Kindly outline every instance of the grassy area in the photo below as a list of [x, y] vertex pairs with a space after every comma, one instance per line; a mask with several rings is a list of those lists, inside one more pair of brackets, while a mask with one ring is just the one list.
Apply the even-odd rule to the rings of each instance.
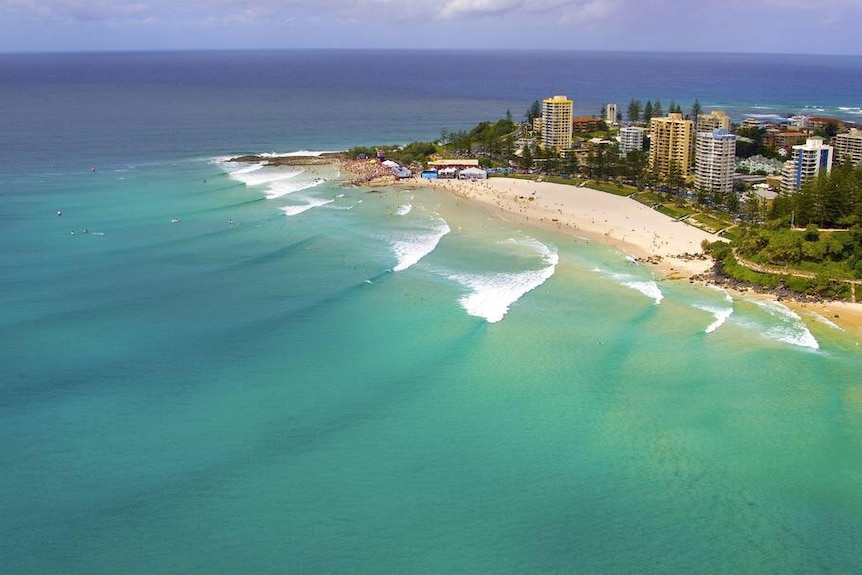
[[718, 232], [720, 230], [730, 226], [733, 223], [724, 219], [719, 219], [706, 213], [701, 212], [693, 215], [691, 218], [701, 225], [702, 228], [712, 233]]
[[576, 178], [569, 178], [550, 176], [531, 174], [509, 174], [507, 177], [524, 180], [545, 182], [575, 186], [579, 185], [584, 181]]
[[594, 180], [590, 180], [586, 183], [586, 187], [620, 196], [628, 196], [637, 192], [636, 188], [631, 186], [614, 184], [615, 183], [603, 182], [598, 182]]
[[677, 220], [686, 215], [687, 215], [687, 212], [672, 204], [662, 204], [655, 209], [658, 213], [663, 214], [670, 218]]
[[651, 206], [657, 204], [662, 204], [666, 201], [666, 197], [659, 193], [651, 191], [642, 191], [635, 194], [635, 199], [640, 202], [646, 205]]

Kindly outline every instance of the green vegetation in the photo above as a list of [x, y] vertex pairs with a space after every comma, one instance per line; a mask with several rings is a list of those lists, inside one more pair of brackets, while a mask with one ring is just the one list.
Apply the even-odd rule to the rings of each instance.
[[765, 273], [754, 270], [740, 263], [734, 255], [732, 246], [724, 242], [715, 242], [704, 246], [705, 250], [713, 256], [720, 264], [723, 274], [738, 281], [761, 286], [772, 289], [783, 287], [799, 295], [830, 298], [845, 299], [850, 298], [852, 293], [852, 285], [844, 278], [825, 271], [805, 277], [789, 273]]
[[762, 141], [763, 137], [766, 133], [766, 129], [758, 127], [744, 128], [740, 128], [735, 131], [739, 137], [736, 143], [736, 156], [740, 158], [748, 158], [757, 155], [761, 155], [768, 158], [782, 158], [776, 149], [765, 147]]
[[594, 181], [589, 181], [584, 184], [593, 189], [616, 195], [625, 196], [631, 196], [632, 194], [637, 193], [637, 188], [619, 183], [613, 183]]
[[823, 173], [817, 178], [806, 182], [799, 191], [793, 194], [781, 196], [774, 201], [770, 217], [804, 226], [812, 223], [822, 228], [847, 228], [862, 223], [862, 169], [855, 167], [849, 162], [844, 162], [834, 168], [828, 175]]

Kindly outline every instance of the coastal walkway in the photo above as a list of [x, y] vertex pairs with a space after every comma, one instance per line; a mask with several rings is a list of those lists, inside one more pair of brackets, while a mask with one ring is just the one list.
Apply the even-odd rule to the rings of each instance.
[[[737, 262], [750, 270], [761, 273], [776, 275], [781, 275], [811, 279], [817, 278], [817, 274], [798, 270], [791, 270], [786, 267], [773, 266], [761, 264], [748, 260], [740, 255], [735, 247], [732, 252]], [[862, 281], [845, 278], [837, 278], [835, 280], [850, 284], [851, 288], [851, 301], [857, 304], [857, 299], [856, 294], [858, 285], [862, 284]]]

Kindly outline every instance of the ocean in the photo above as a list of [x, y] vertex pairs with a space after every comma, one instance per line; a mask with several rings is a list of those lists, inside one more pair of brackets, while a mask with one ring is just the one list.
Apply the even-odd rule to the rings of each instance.
[[695, 284], [663, 280], [614, 248], [504, 220], [433, 188], [346, 188], [333, 166], [274, 168], [225, 161], [243, 153], [305, 153], [437, 138], [441, 129], [468, 129], [481, 121], [522, 115], [532, 101], [560, 92], [575, 99], [576, 113], [596, 114], [603, 102], [655, 99], [723, 108], [735, 117], [814, 111], [851, 120], [862, 111], [862, 60], [850, 57], [560, 52], [270, 52], [0, 55], [0, 569], [10, 573], [862, 573], [862, 361], [857, 340], [825, 317]]

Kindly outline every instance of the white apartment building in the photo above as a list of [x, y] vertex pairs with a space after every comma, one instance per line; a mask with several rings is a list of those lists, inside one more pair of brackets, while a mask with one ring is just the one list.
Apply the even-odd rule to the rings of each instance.
[[625, 157], [630, 151], [643, 150], [645, 128], [631, 126], [620, 128], [619, 135], [619, 147], [621, 157]]
[[809, 138], [805, 144], [793, 146], [791, 155], [782, 172], [782, 192], [792, 192], [800, 189], [805, 182], [817, 176], [822, 171], [831, 172], [834, 151], [832, 146], [825, 145], [822, 138]]
[[696, 142], [696, 154], [695, 183], [698, 190], [710, 193], [730, 193], [733, 189], [733, 177], [735, 170], [735, 157], [736, 135], [728, 133], [726, 129], [717, 128], [709, 132], [698, 132]]

